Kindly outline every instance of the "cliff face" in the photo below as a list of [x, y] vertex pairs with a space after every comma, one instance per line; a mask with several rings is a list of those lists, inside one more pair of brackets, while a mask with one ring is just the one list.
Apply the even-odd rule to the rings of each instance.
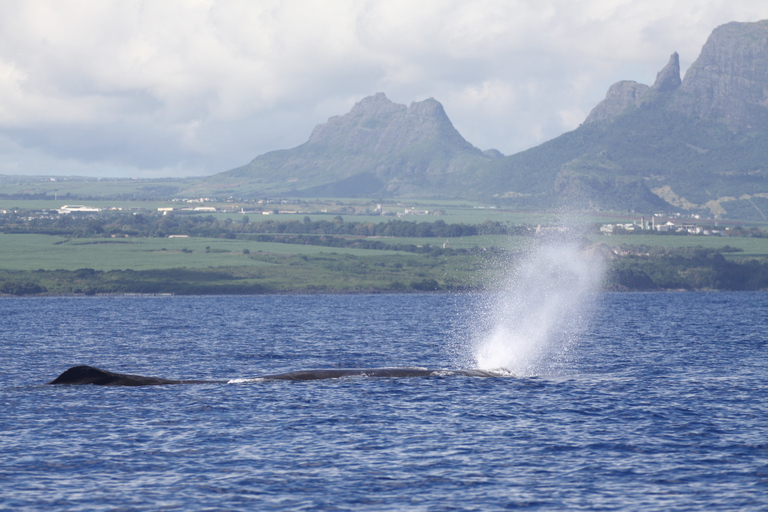
[[741, 133], [768, 126], [768, 20], [752, 23], [729, 23], [714, 29], [703, 48], [700, 55], [687, 72], [676, 98], [671, 107], [683, 114], [693, 115], [702, 119], [723, 122], [732, 132]]
[[584, 122], [588, 124], [612, 118], [623, 113], [631, 106], [637, 106], [657, 98], [650, 91], [667, 94], [669, 102], [665, 102], [665, 109], [673, 114], [722, 123], [735, 133], [743, 133], [768, 127], [768, 20], [752, 23], [729, 23], [716, 28], [709, 37], [699, 56], [681, 81], [678, 53], [673, 53], [668, 63], [658, 74], [654, 85], [650, 87], [632, 82], [619, 82], [611, 86], [605, 99], [595, 107]]
[[431, 98], [420, 102], [414, 102], [409, 107], [391, 102], [382, 92], [359, 101], [347, 115], [331, 117], [328, 122], [317, 126], [313, 131], [307, 143], [320, 147], [341, 149], [357, 153], [364, 151], [383, 156], [403, 151], [416, 144], [433, 141], [462, 150], [473, 152], [478, 151], [461, 136], [453, 126], [440, 103]]
[[679, 56], [676, 52], [671, 55], [668, 63], [657, 75], [656, 81], [652, 87], [632, 81], [621, 81], [614, 84], [610, 87], [605, 99], [594, 108], [586, 119], [585, 124], [606, 120], [622, 114], [631, 106], [638, 106], [651, 99], [651, 92], [664, 93], [674, 91], [681, 86]]
[[658, 74], [655, 82], [652, 88], [660, 92], [668, 92], [676, 90], [681, 84], [679, 58], [678, 52], [676, 52], [671, 55], [668, 63]]
[[610, 87], [605, 99], [594, 108], [586, 119], [585, 124], [596, 122], [615, 117], [620, 114], [628, 107], [636, 104], [642, 96], [649, 88], [649, 86], [632, 81], [622, 81], [614, 84]]
[[377, 93], [376, 95], [365, 98], [353, 106], [350, 112], [345, 115], [332, 117], [324, 124], [316, 126], [309, 138], [307, 144], [353, 150], [363, 147], [369, 147], [375, 145], [379, 140], [385, 128], [391, 124], [395, 118], [401, 117], [407, 110], [405, 105], [393, 103], [382, 93]]

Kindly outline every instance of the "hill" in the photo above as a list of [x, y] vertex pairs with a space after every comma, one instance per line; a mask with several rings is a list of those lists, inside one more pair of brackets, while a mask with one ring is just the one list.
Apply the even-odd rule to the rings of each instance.
[[412, 197], [452, 196], [465, 187], [470, 171], [500, 157], [491, 152], [487, 154], [467, 142], [452, 125], [440, 103], [432, 98], [408, 106], [392, 103], [382, 92], [359, 101], [346, 115], [333, 117], [315, 128], [306, 143], [292, 149], [273, 151], [257, 157], [247, 165], [217, 175], [206, 181], [205, 185], [216, 189], [219, 195], [229, 193], [240, 196], [253, 192], [313, 197], [320, 196], [353, 197], [359, 196]]

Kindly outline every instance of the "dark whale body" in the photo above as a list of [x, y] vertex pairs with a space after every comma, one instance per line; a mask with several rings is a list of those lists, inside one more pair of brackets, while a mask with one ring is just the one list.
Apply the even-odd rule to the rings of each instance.
[[373, 377], [388, 377], [392, 378], [413, 377], [445, 376], [458, 375], [478, 377], [494, 377], [498, 375], [482, 370], [450, 370], [415, 368], [374, 368], [370, 369], [327, 369], [301, 370], [281, 374], [261, 376], [257, 378], [267, 380], [315, 380], [340, 378], [350, 376]]
[[194, 380], [175, 380], [156, 377], [151, 377], [136, 375], [115, 373], [89, 366], [82, 365], [70, 368], [48, 384], [54, 384], [81, 385], [90, 384], [108, 386], [136, 386], [157, 385], [182, 384], [224, 383], [229, 382], [224, 380], [220, 381]]
[[[302, 370], [279, 374], [267, 375], [245, 380], [286, 380], [297, 381], [331, 379], [353, 376], [370, 377], [387, 377], [392, 378], [442, 376], [459, 375], [477, 377], [490, 377], [499, 376], [493, 373], [481, 370], [448, 370], [413, 368], [375, 368], [371, 369], [328, 369]], [[204, 384], [227, 383], [231, 380], [177, 380], [136, 375], [115, 373], [84, 365], [70, 368], [48, 384], [57, 385], [83, 385], [90, 384], [106, 386], [137, 386], [183, 384]]]

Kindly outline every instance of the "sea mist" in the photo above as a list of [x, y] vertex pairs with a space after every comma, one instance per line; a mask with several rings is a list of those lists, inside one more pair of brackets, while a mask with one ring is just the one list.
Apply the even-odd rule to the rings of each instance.
[[476, 368], [507, 371], [518, 376], [529, 376], [556, 373], [558, 366], [570, 358], [570, 352], [591, 316], [603, 275], [604, 263], [599, 251], [580, 242], [578, 234], [573, 230], [562, 228], [544, 236], [537, 236], [529, 249], [520, 257], [496, 270], [494, 279], [501, 280], [501, 291], [484, 297], [473, 346]]

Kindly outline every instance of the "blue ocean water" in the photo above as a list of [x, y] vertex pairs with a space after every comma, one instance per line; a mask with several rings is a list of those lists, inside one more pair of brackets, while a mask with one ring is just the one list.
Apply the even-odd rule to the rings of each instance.
[[768, 510], [768, 293], [628, 293], [599, 295], [590, 320], [578, 334], [519, 377], [355, 378], [301, 382], [264, 382], [124, 388], [43, 385], [71, 365], [89, 364], [113, 371], [176, 378], [241, 378], [305, 368], [412, 366], [456, 368], [471, 364], [480, 306], [489, 298], [462, 294], [289, 296], [0, 298], [0, 510], [584, 510]]

